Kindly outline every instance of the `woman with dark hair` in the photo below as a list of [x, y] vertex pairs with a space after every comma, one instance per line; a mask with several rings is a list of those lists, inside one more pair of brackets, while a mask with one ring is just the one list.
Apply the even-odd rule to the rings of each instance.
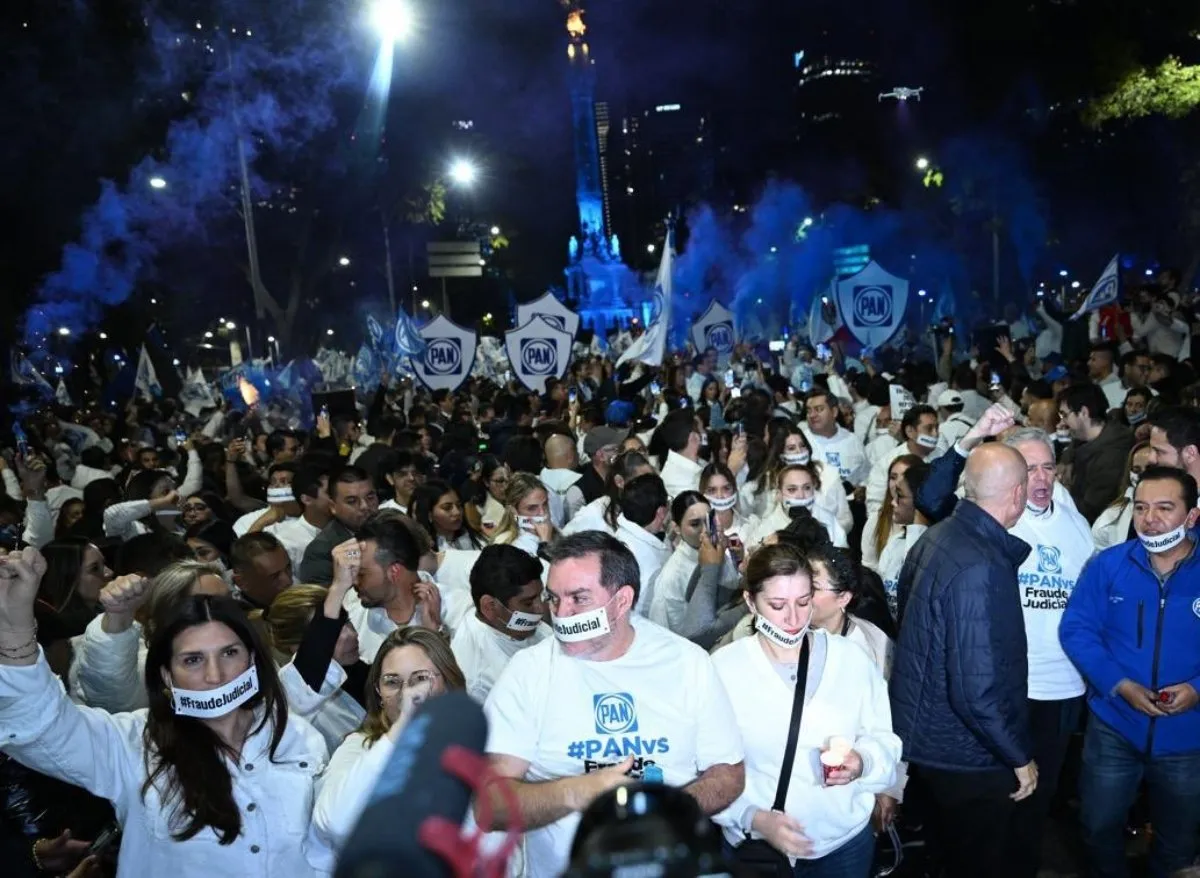
[[878, 573], [880, 558], [892, 534], [895, 524], [893, 520], [894, 504], [894, 485], [911, 465], [924, 462], [917, 455], [905, 454], [892, 461], [888, 468], [887, 477], [887, 489], [883, 502], [878, 511], [869, 514], [864, 529], [861, 542], [861, 561], [864, 566]]
[[714, 377], [710, 377], [702, 384], [699, 407], [708, 410], [708, 427], [712, 430], [719, 430], [725, 428], [724, 406], [728, 400], [729, 389], [723, 389], [720, 383]]
[[83, 526], [85, 511], [85, 501], [80, 498], [70, 498], [65, 501], [60, 508], [55, 525], [54, 539], [61, 539], [76, 535], [83, 536]]
[[84, 508], [83, 519], [78, 528], [82, 530], [82, 534], [96, 540], [105, 539], [105, 514], [108, 508], [121, 501], [122, 497], [120, 489], [116, 481], [110, 478], [101, 478], [89, 482], [83, 490]]
[[214, 874], [316, 876], [331, 868], [329, 853], [309, 837], [315, 782], [327, 754], [323, 740], [306, 722], [291, 720], [271, 656], [236, 602], [201, 595], [188, 598], [157, 623], [149, 647], [144, 677], [148, 711], [114, 715], [77, 707], [53, 678], [34, 637], [34, 602], [45, 561], [34, 551], [0, 560], [0, 724], [6, 731], [6, 752], [24, 765], [79, 785], [112, 802], [121, 816], [120, 874], [206, 878]]
[[440, 480], [431, 480], [415, 488], [410, 509], [411, 517], [427, 532], [437, 552], [450, 548], [469, 550], [481, 549], [486, 543], [466, 521], [458, 494], [447, 482]]
[[848, 533], [853, 529], [853, 519], [844, 487], [838, 473], [834, 472], [822, 461], [814, 457], [810, 441], [801, 428], [786, 419], [777, 418], [768, 423], [770, 438], [765, 459], [756, 472], [752, 472], [740, 492], [741, 505], [744, 513], [762, 518], [769, 516], [778, 500], [780, 481], [784, 467], [796, 465], [811, 465], [818, 485], [817, 505], [835, 519], [843, 530]]
[[202, 490], [186, 497], [181, 506], [181, 521], [184, 528], [190, 528], [194, 525], [201, 524], [216, 520], [232, 523], [237, 518], [230, 511], [224, 500], [218, 495], [211, 491]]
[[418, 627], [406, 627], [392, 632], [382, 644], [372, 663], [367, 679], [365, 704], [366, 716], [359, 730], [348, 736], [330, 759], [313, 815], [314, 828], [318, 837], [336, 852], [344, 845], [369, 799], [380, 775], [390, 760], [397, 740], [419, 705], [448, 691], [466, 691], [465, 679], [446, 640], [434, 632]]
[[[681, 628], [687, 609], [687, 587], [693, 572], [699, 563], [699, 548], [701, 539], [709, 534], [709, 519], [711, 508], [704, 495], [695, 491], [686, 491], [676, 497], [671, 506], [671, 520], [679, 540], [670, 556], [659, 571], [645, 615], [655, 622], [676, 632]], [[727, 560], [724, 579], [735, 584], [738, 576], [736, 567]]]
[[134, 536], [151, 532], [174, 532], [178, 530], [178, 519], [181, 513], [179, 506], [180, 496], [191, 496], [200, 486], [192, 483], [192, 470], [199, 468], [199, 458], [192, 455], [195, 466], [189, 461], [189, 474], [183, 490], [178, 490], [171, 474], [164, 470], [141, 470], [130, 479], [125, 492], [125, 502], [112, 503], [103, 513], [105, 535], [126, 540]]
[[468, 521], [477, 521], [477, 530], [490, 539], [505, 512], [504, 498], [511, 475], [509, 468], [495, 456], [488, 454], [479, 459], [479, 490], [474, 498], [468, 500], [468, 506], [465, 512]]
[[47, 568], [40, 582], [35, 611], [38, 627], [38, 640], [54, 673], [65, 679], [72, 657], [71, 640], [83, 634], [89, 622], [97, 615], [100, 590], [112, 577], [112, 571], [106, 566], [104, 557], [98, 548], [84, 537], [69, 537], [53, 541], [41, 549]]
[[184, 537], [198, 561], [219, 566], [228, 581], [232, 545], [236, 540], [236, 536], [231, 526], [224, 521], [218, 519], [205, 522], [199, 522], [188, 527]]

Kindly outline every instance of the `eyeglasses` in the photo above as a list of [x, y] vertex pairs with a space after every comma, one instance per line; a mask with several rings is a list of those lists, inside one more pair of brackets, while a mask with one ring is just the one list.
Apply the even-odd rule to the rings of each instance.
[[442, 676], [441, 672], [431, 669], [424, 669], [412, 672], [406, 679], [394, 674], [384, 675], [380, 680], [379, 688], [381, 692], [396, 693], [400, 692], [406, 687], [413, 687], [432, 683], [436, 679]]

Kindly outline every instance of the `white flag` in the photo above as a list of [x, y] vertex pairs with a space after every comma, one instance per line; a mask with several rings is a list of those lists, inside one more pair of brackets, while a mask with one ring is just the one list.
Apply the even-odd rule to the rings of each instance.
[[73, 402], [63, 379], [60, 378], [56, 391], [56, 402], [60, 405], [68, 407], [73, 407]]
[[162, 396], [161, 386], [158, 381], [155, 369], [144, 344], [140, 351], [135, 383], [136, 390], [145, 399], [151, 401]]
[[618, 366], [627, 361], [639, 361], [645, 364], [656, 366], [661, 365], [665, 359], [672, 292], [672, 272], [674, 252], [673, 245], [673, 229], [669, 228], [664, 246], [662, 258], [656, 281], [654, 294], [657, 310], [657, 316], [645, 332], [628, 347], [616, 362]]
[[1070, 319], [1077, 319], [1087, 312], [1098, 310], [1115, 302], [1119, 295], [1119, 254], [1114, 256], [1079, 309]]

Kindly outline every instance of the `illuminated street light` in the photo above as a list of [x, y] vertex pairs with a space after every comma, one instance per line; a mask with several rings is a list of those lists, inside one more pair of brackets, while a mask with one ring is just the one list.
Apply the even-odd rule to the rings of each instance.
[[494, 237], [501, 235], [501, 230], [499, 226], [493, 225], [490, 229], [490, 234]]
[[274, 336], [268, 336], [267, 339], [268, 343], [274, 343], [276, 339], [275, 338]]
[[347, 256], [341, 256], [338, 261], [339, 265], [343, 267], [349, 266], [351, 261]]
[[770, 246], [770, 251], [772, 254], [777, 253], [777, 247], [775, 246]]
[[803, 227], [807, 228], [813, 226], [814, 220], [810, 217], [805, 217], [803, 223]]
[[1064, 269], [1059, 271], [1059, 275], [1064, 278], [1068, 277], [1069, 273], [1068, 270]]
[[925, 157], [919, 157], [916, 162], [916, 168], [921, 171], [925, 171], [929, 168], [930, 164], [929, 160]]
[[484, 322], [491, 322], [493, 319], [493, 315], [490, 311], [483, 316]]
[[656, 245], [653, 243], [651, 243], [646, 246], [647, 253], [652, 254], [656, 253]]
[[107, 340], [108, 337], [106, 332], [99, 332], [98, 336], [100, 340]]
[[149, 184], [151, 188], [160, 190], [167, 187], [167, 181], [163, 178], [159, 176], [154, 176], [149, 179]]
[[431, 306], [429, 300], [422, 300], [421, 305], [422, 308], [427, 309]]
[[479, 260], [479, 264], [482, 268], [482, 266], [486, 266], [486, 259], [482, 258], [480, 258]]
[[371, 9], [371, 23], [381, 40], [391, 43], [400, 42], [410, 36], [414, 28], [415, 20], [411, 7], [402, 0], [376, 0]]
[[450, 179], [455, 185], [467, 187], [473, 185], [477, 178], [478, 174], [478, 170], [475, 164], [470, 160], [463, 158], [459, 158], [452, 161], [449, 167], [449, 175]]
[[326, 335], [329, 336], [333, 336], [335, 331], [331, 328], [326, 330]]
[[928, 292], [924, 289], [920, 289], [919, 291], [918, 289], [918, 296], [922, 298], [926, 297], [927, 293]]
[[1071, 285], [1072, 289], [1078, 289], [1081, 285], [1079, 281], [1072, 281]]
[[58, 329], [58, 334], [65, 337], [71, 335], [71, 331], [68, 327], [64, 326]]
[[205, 339], [209, 339], [213, 338], [214, 334], [212, 331], [207, 331], [204, 335]]

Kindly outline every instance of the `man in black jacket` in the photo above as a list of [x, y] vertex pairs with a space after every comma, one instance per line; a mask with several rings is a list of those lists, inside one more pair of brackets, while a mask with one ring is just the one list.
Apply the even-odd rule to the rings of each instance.
[[1069, 387], [1059, 395], [1060, 421], [1068, 427], [1075, 442], [1064, 462], [1071, 465], [1071, 494], [1080, 513], [1092, 524], [1118, 496], [1129, 452], [1133, 443], [1133, 432], [1124, 424], [1107, 418], [1108, 402], [1102, 389], [1094, 384], [1083, 384]]
[[1025, 542], [1007, 533], [1026, 509], [1026, 462], [1014, 449], [992, 443], [973, 450], [966, 462], [966, 496], [949, 517], [930, 528], [911, 551], [900, 574], [900, 592], [907, 595], [890, 686], [894, 729], [905, 743], [905, 755], [930, 797], [931, 842], [948, 875], [998, 876], [1006, 874], [1015, 803], [1033, 793], [1037, 780], [1028, 719], [1026, 638], [1016, 571], [1030, 550]]

